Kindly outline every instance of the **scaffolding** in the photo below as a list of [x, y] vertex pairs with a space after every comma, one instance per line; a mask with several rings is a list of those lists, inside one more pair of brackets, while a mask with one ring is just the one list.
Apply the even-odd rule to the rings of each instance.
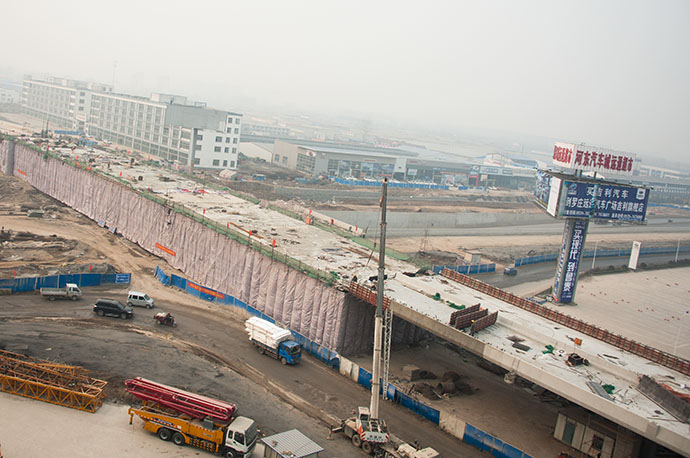
[[56, 363], [6, 351], [0, 350], [0, 391], [63, 406], [93, 413], [101, 406], [105, 397], [104, 391], [108, 382], [89, 377], [87, 370], [79, 366], [74, 366]]

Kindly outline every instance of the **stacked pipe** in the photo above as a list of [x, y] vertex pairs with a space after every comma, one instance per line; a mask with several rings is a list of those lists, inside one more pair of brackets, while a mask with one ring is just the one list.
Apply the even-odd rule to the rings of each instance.
[[209, 417], [221, 423], [229, 423], [236, 410], [236, 405], [189, 392], [148, 380], [143, 378], [138, 378], [125, 380], [125, 390], [144, 402], [155, 403], [198, 419]]

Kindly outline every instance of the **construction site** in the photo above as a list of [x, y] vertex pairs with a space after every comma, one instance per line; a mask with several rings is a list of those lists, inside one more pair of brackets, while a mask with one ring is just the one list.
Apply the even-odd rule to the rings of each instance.
[[[379, 260], [376, 225], [336, 219], [327, 208], [255, 197], [252, 192], [264, 185], [219, 177], [195, 176], [129, 151], [55, 146], [44, 140], [27, 141], [7, 136], [0, 144], [2, 207], [2, 278], [89, 273], [132, 273], [132, 287], [152, 291], [187, 322], [188, 329], [160, 334], [147, 322], [91, 324], [90, 306], [50, 308], [35, 294], [3, 295], [2, 333], [3, 337], [2, 391], [94, 413], [107, 396], [124, 402], [123, 380], [139, 377], [155, 378], [157, 369], [166, 374], [163, 382], [224, 399], [229, 385], [194, 384], [176, 360], [184, 346], [196, 371], [235, 381], [231, 395], [253, 399], [245, 414], [264, 424], [270, 421], [271, 402], [296, 412], [260, 429], [278, 433], [294, 421], [331, 456], [354, 456], [360, 452], [341, 439], [326, 440], [326, 429], [358, 404], [345, 395], [352, 390], [364, 399], [371, 380]], [[690, 433], [688, 425], [690, 372], [686, 309], [688, 267], [654, 273], [630, 272], [633, 284], [648, 281], [646, 290], [664, 289], [654, 302], [627, 296], [613, 286], [582, 282], [590, 297], [617, 296], [618, 312], [636, 316], [610, 330], [601, 307], [595, 313], [583, 291], [576, 309], [527, 299], [543, 287], [518, 295], [448, 269], [434, 276], [402, 254], [430, 244], [442, 254], [452, 253], [459, 242], [425, 237], [390, 239], [393, 250], [385, 259], [382, 373], [383, 413], [395, 434], [437, 449], [442, 456], [556, 456], [565, 451], [575, 456], [627, 457], [688, 456]], [[241, 331], [243, 319], [254, 314], [267, 317], [293, 332], [313, 362], [290, 368], [226, 350], [228, 344], [249, 347]], [[61, 337], [36, 347], [36, 337], [59, 336], [61, 320], [70, 326], [87, 326], [93, 339], [105, 325], [116, 332], [114, 348], [139, 340], [135, 366], [150, 364], [141, 375], [127, 372], [127, 360], [116, 363], [87, 355], [88, 339], [74, 348]], [[524, 199], [496, 193], [494, 201], [469, 193], [463, 196], [472, 212], [487, 206], [489, 224], [504, 217], [506, 225], [547, 220]], [[504, 241], [489, 248], [484, 241], [461, 242], [466, 248], [498, 253], [500, 244], [526, 249], [548, 243], [541, 239]], [[152, 358], [156, 345], [143, 340], [165, 338], [167, 359]], [[116, 287], [101, 285], [95, 296], [122, 295]], [[64, 364], [48, 360], [45, 355], [58, 349]], [[179, 277], [195, 296], [180, 294]], [[634, 234], [630, 237], [659, 240], [659, 234]], [[201, 369], [200, 359], [213, 362], [214, 368]], [[109, 355], [107, 340], [95, 350]], [[327, 385], [342, 386], [341, 391], [328, 391]], [[0, 437], [7, 457], [7, 439]], [[243, 393], [254, 382], [250, 397]]]

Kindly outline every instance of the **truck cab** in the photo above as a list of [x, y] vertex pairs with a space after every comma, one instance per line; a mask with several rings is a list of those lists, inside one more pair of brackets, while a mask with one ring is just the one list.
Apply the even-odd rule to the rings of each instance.
[[237, 416], [227, 428], [225, 443], [225, 451], [222, 455], [227, 458], [242, 458], [251, 454], [256, 444], [258, 436], [258, 429], [255, 421], [247, 417]]
[[282, 342], [279, 347], [279, 356], [282, 363], [283, 357], [287, 364], [293, 365], [298, 363], [301, 359], [301, 347], [296, 341], [290, 340]]

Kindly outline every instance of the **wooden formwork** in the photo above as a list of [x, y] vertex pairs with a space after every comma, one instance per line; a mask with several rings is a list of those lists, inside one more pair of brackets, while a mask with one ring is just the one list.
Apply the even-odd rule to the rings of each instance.
[[101, 406], [105, 396], [104, 390], [107, 385], [106, 381], [88, 377], [88, 371], [81, 367], [60, 364], [23, 355], [0, 350], [0, 390], [9, 393], [89, 412], [94, 412]]

